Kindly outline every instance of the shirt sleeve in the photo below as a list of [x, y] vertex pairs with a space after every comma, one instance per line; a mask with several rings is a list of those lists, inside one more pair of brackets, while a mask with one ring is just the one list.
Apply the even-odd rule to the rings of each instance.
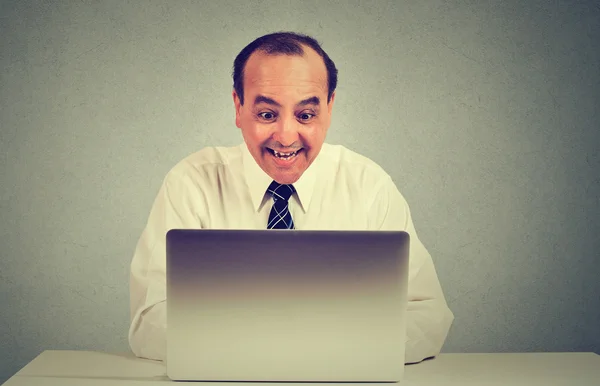
[[[138, 242], [131, 265], [130, 278], [130, 312], [131, 322], [128, 339], [131, 348], [135, 356], [163, 361], [166, 357], [166, 234], [168, 230], [180, 228], [202, 228], [201, 224], [196, 215], [198, 194], [192, 195], [190, 191], [191, 185], [185, 175], [172, 170], [165, 179], [154, 202], [145, 228]], [[196, 197], [196, 202], [190, 197]]]
[[373, 217], [373, 223], [379, 230], [402, 230], [407, 232], [410, 236], [409, 278], [408, 287], [408, 301], [406, 331], [406, 344], [405, 363], [415, 363], [438, 355], [443, 345], [454, 317], [447, 305], [431, 256], [418, 237], [411, 216], [407, 202], [398, 190], [389, 176], [381, 186], [373, 202], [370, 213]]

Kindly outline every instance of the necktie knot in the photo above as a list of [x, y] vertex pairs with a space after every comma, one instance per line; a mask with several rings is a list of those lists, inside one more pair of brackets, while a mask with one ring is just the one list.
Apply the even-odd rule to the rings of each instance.
[[267, 192], [273, 197], [275, 201], [281, 200], [288, 201], [291, 196], [295, 191], [295, 188], [290, 184], [280, 184], [274, 181], [268, 186]]

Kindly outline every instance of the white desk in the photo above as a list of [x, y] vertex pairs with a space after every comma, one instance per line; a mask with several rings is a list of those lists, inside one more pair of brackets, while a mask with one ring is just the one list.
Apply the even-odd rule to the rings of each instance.
[[[513, 354], [443, 354], [432, 360], [406, 367], [402, 386], [457, 385], [526, 385], [531, 386], [570, 385], [600, 386], [600, 356], [592, 353], [518, 353]], [[130, 354], [115, 354], [81, 351], [45, 351], [6, 382], [4, 386], [72, 386], [155, 385], [174, 385], [193, 384], [217, 386], [231, 386], [231, 383], [173, 383], [167, 378], [164, 363], [139, 359]], [[232, 383], [237, 386], [244, 385], [257, 385], [253, 383]], [[269, 383], [268, 386], [293, 385], [289, 383], [283, 384]], [[359, 386], [367, 386], [362, 382]]]

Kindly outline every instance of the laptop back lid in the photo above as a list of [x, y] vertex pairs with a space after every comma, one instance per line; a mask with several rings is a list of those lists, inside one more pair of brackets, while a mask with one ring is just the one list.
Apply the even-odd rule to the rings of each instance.
[[338, 381], [343, 382], [398, 381], [402, 377], [404, 365], [406, 296], [407, 290], [409, 236], [404, 232], [355, 231], [233, 230], [170, 230], [167, 235], [167, 375], [175, 380], [234, 381]]

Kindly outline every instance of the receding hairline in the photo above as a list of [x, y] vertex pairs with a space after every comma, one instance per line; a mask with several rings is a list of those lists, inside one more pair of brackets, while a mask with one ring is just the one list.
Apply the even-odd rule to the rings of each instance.
[[275, 57], [281, 56], [296, 57], [307, 57], [311, 51], [317, 59], [323, 64], [323, 68], [327, 71], [327, 66], [325, 62], [325, 58], [320, 55], [317, 51], [308, 45], [303, 43], [298, 43], [301, 52], [269, 52], [268, 47], [261, 47], [256, 49], [248, 58], [242, 70], [242, 74], [246, 68], [248, 63], [252, 58], [256, 56]]
[[252, 55], [259, 56], [259, 55], [274, 56], [282, 55], [291, 56], [305, 56], [306, 51], [306, 47], [312, 49], [321, 59], [325, 66], [326, 73], [327, 95], [328, 104], [337, 86], [337, 69], [334, 63], [315, 38], [311, 36], [293, 32], [288, 32], [282, 31], [261, 36], [250, 43], [239, 52], [234, 61], [233, 72], [234, 89], [237, 93], [240, 99], [241, 104], [244, 105], [244, 94], [245, 72], [248, 61]]
[[324, 72], [324, 76], [322, 80], [325, 82], [325, 87], [328, 91], [329, 81], [329, 74], [327, 70], [327, 66], [323, 57], [315, 50], [311, 47], [307, 45], [303, 44], [299, 44], [302, 50], [302, 53], [284, 53], [278, 52], [270, 53], [266, 50], [260, 48], [254, 51], [248, 58], [243, 68], [241, 73], [242, 83], [246, 83], [246, 70], [253, 57], [277, 57], [281, 56], [288, 57], [299, 57], [304, 58], [308, 60], [308, 55], [305, 49], [306, 48], [313, 52], [317, 61], [321, 63], [322, 67], [321, 68]]

